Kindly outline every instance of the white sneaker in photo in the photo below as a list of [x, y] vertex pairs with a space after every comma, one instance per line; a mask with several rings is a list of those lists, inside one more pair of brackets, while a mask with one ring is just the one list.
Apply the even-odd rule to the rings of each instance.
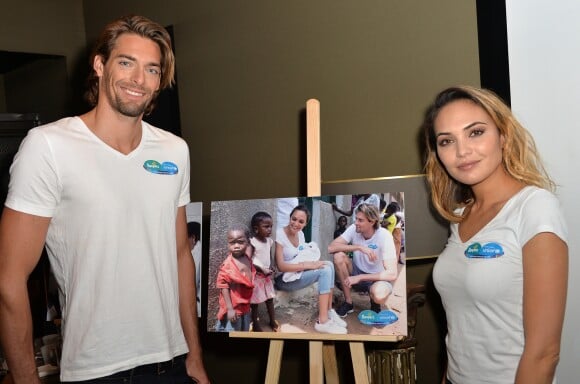
[[334, 309], [330, 309], [328, 312], [328, 317], [336, 324], [344, 328], [348, 327], [347, 326], [347, 323], [340, 317]]
[[346, 328], [340, 326], [330, 319], [328, 321], [324, 323], [320, 323], [317, 321], [314, 326], [314, 327], [316, 331], [321, 333], [336, 334], [346, 334], [347, 332]]

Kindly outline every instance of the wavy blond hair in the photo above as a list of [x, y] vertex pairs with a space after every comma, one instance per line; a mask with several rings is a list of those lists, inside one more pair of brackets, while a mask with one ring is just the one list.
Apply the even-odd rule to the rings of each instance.
[[459, 100], [468, 100], [479, 106], [488, 114], [499, 130], [505, 141], [503, 150], [502, 163], [508, 174], [516, 180], [526, 185], [531, 185], [554, 191], [555, 184], [545, 170], [533, 139], [529, 133], [516, 119], [508, 106], [492, 91], [469, 86], [455, 86], [441, 91], [426, 111], [423, 127], [426, 148], [425, 171], [431, 192], [431, 198], [435, 209], [446, 219], [452, 222], [459, 222], [463, 219], [463, 215], [457, 213], [456, 209], [474, 204], [473, 195], [470, 187], [457, 181], [450, 177], [437, 155], [437, 149], [434, 123], [439, 113], [446, 105]]
[[357, 206], [355, 210], [355, 214], [361, 211], [369, 221], [373, 222], [373, 227], [376, 231], [380, 226], [380, 212], [376, 206], [365, 203], [362, 203]]

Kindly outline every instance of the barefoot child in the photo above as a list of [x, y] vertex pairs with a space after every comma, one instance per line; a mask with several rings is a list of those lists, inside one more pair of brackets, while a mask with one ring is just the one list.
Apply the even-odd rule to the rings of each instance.
[[251, 220], [251, 228], [253, 232], [253, 237], [249, 240], [254, 249], [253, 263], [256, 270], [256, 276], [254, 282], [254, 288], [251, 300], [251, 306], [253, 331], [261, 332], [262, 328], [259, 321], [258, 312], [258, 304], [265, 302], [270, 321], [269, 325], [274, 332], [278, 332], [280, 327], [279, 323], [275, 319], [275, 315], [273, 299], [275, 294], [272, 277], [274, 270], [271, 265], [272, 249], [273, 241], [271, 237], [273, 222], [271, 215], [266, 212], [261, 211], [254, 214]]
[[253, 252], [252, 247], [249, 242], [250, 235], [247, 228], [241, 226], [232, 228], [228, 231], [227, 238], [228, 256], [221, 265], [219, 269], [216, 281], [216, 287], [220, 289], [218, 319], [216, 326], [216, 331], [248, 331], [250, 324], [250, 302], [254, 285], [253, 283], [256, 271], [252, 264], [250, 256]]

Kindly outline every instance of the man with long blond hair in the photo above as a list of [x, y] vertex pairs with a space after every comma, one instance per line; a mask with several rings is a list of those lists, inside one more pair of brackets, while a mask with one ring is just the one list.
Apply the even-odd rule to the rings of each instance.
[[[354, 209], [355, 223], [351, 224], [341, 235], [332, 241], [328, 247], [329, 253], [333, 254], [335, 270], [343, 292], [345, 300], [336, 311], [339, 316], [344, 317], [353, 312], [354, 308], [351, 292], [354, 289], [369, 293], [371, 309], [378, 313], [382, 310], [381, 306], [385, 304], [393, 288], [392, 283], [398, 276], [396, 249], [391, 233], [380, 225], [380, 212], [376, 206], [362, 203]], [[354, 258], [348, 257], [351, 252]]]
[[187, 235], [185, 207], [190, 201], [189, 190], [190, 167], [188, 146], [182, 139], [144, 122], [141, 117], [151, 110], [159, 91], [173, 84], [174, 61], [169, 34], [162, 26], [142, 16], [126, 16], [107, 25], [97, 42], [90, 60], [92, 70], [87, 98], [93, 109], [83, 115], [66, 118], [31, 130], [14, 159], [8, 195], [0, 222], [0, 337], [14, 383], [40, 383], [35, 364], [26, 281], [37, 262], [45, 244], [61, 294], [63, 346], [60, 373], [62, 381], [92, 383], [102, 379], [109, 383], [160, 383], [209, 382], [202, 360], [196, 313], [195, 267], [191, 255]]

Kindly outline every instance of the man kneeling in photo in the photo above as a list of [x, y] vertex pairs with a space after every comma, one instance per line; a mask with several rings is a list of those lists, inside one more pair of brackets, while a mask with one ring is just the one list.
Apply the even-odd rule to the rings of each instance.
[[[356, 216], [355, 223], [349, 226], [342, 235], [338, 237], [329, 245], [328, 250], [334, 257], [335, 270], [344, 295], [345, 300], [336, 311], [342, 318], [355, 310], [351, 294], [352, 290], [369, 293], [370, 301], [370, 309], [376, 312], [381, 312], [381, 306], [385, 304], [393, 288], [391, 282], [397, 278], [397, 260], [393, 237], [389, 231], [380, 226], [380, 213], [376, 207], [364, 203], [357, 206], [355, 212]], [[349, 256], [350, 252], [353, 256], [351, 260]]]

